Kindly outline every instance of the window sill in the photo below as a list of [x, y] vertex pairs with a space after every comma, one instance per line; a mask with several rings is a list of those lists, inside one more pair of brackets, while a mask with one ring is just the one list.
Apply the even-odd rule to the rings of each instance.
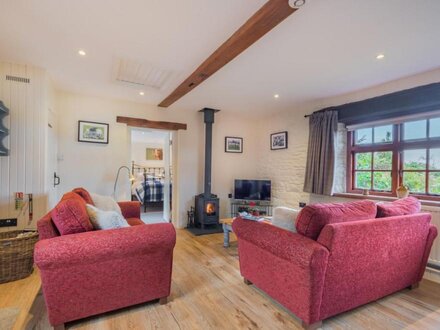
[[[396, 197], [385, 196], [371, 195], [365, 195], [353, 193], [336, 193], [331, 196], [336, 197], [344, 198], [361, 199], [365, 199], [382, 201], [386, 201], [391, 202], [399, 199]], [[427, 206], [440, 207], [440, 201], [424, 200], [420, 198], [418, 198], [420, 201], [422, 205]]]

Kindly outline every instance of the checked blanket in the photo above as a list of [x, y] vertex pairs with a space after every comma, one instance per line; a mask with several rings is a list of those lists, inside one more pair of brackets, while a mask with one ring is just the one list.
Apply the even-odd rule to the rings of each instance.
[[[142, 204], [144, 201], [149, 202], [162, 202], [164, 199], [164, 182], [158, 179], [153, 178], [149, 178], [144, 182], [140, 182], [135, 188], [135, 195]], [[170, 189], [171, 191], [171, 186]]]

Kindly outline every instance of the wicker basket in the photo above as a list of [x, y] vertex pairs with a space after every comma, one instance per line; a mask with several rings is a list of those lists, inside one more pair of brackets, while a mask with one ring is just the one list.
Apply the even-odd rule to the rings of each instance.
[[33, 257], [34, 247], [38, 239], [38, 232], [32, 232], [24, 237], [20, 238], [16, 238], [20, 234], [25, 232], [21, 231], [10, 231], [0, 233], [0, 283], [8, 282], [24, 278], [30, 275], [33, 270]]

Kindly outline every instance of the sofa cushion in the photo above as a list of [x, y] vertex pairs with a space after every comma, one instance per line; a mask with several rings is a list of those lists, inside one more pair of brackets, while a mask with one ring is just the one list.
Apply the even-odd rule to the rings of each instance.
[[295, 221], [300, 211], [298, 210], [286, 207], [275, 207], [273, 210], [272, 222], [271, 220], [272, 225], [294, 232], [296, 232], [295, 223]]
[[55, 207], [51, 212], [52, 220], [60, 233], [62, 235], [72, 234], [94, 230], [86, 210], [86, 205], [84, 201], [78, 196], [78, 198], [74, 197], [74, 195], [68, 195], [66, 194], [63, 198]]
[[413, 197], [408, 197], [406, 198], [400, 199], [393, 202], [387, 203], [381, 203], [377, 205], [377, 218], [387, 217], [394, 216], [408, 215], [418, 213], [421, 211], [421, 203], [417, 198]]
[[142, 225], [145, 224], [141, 219], [135, 218], [127, 218], [126, 220], [130, 226]]
[[39, 235], [39, 240], [47, 239], [55, 237], [60, 236], [60, 234], [52, 220], [51, 213], [52, 212], [48, 212], [44, 217], [37, 221], [37, 228]]
[[107, 211], [101, 210], [92, 205], [88, 204], [86, 206], [88, 215], [93, 226], [95, 230], [118, 229], [116, 228], [131, 227], [119, 212], [113, 211]]
[[97, 207], [99, 209], [105, 211], [114, 211], [120, 213], [118, 214], [122, 214], [120, 206], [118, 204], [112, 197], [108, 196], [101, 195], [93, 193], [90, 193], [92, 199], [93, 199], [94, 203], [93, 205]]
[[75, 199], [84, 204], [85, 205], [86, 203], [84, 199], [79, 195], [73, 191], [65, 193], [62, 197], [61, 200], [62, 201], [69, 199]]
[[81, 187], [80, 188], [76, 188], [71, 191], [77, 194], [81, 197], [83, 198], [83, 199], [86, 203], [91, 205], [95, 205], [93, 200], [88, 191], [85, 189]]
[[316, 240], [324, 226], [328, 224], [334, 223], [372, 219], [376, 218], [377, 209], [376, 204], [372, 201], [366, 200], [347, 203], [322, 203], [309, 205], [302, 209], [297, 218], [296, 223], [297, 232], [312, 239]]

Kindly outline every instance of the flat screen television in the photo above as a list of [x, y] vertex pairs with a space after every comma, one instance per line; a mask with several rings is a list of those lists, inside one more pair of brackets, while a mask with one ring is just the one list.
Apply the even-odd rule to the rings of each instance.
[[236, 179], [234, 183], [234, 198], [240, 200], [246, 200], [267, 201], [271, 200], [271, 180], [238, 180]]

